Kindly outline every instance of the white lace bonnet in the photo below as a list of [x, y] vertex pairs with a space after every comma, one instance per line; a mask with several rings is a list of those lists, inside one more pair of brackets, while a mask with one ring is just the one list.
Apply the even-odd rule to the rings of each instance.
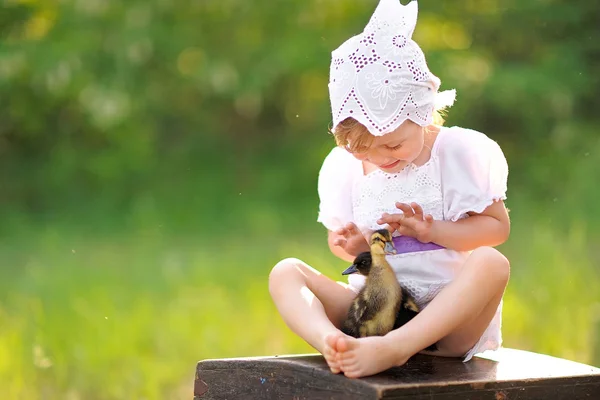
[[451, 106], [455, 98], [455, 89], [438, 93], [441, 81], [429, 71], [423, 52], [411, 38], [417, 22], [418, 6], [415, 0], [406, 5], [401, 4], [399, 0], [380, 0], [376, 10], [362, 33], [349, 39], [332, 52], [329, 87], [333, 119], [333, 129], [346, 118], [352, 117], [364, 125], [374, 136], [381, 136], [394, 130], [408, 118], [422, 127], [432, 123], [433, 110]]

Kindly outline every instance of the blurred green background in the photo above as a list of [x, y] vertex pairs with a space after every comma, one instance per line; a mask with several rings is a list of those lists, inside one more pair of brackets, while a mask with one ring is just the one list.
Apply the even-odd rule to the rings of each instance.
[[[98, 0], [4, 0], [0, 20], [0, 382], [3, 399], [190, 399], [196, 361], [207, 358], [313, 352], [283, 325], [266, 290], [269, 270], [281, 257], [300, 257], [337, 280], [346, 264], [328, 253], [324, 228], [316, 223], [318, 204], [316, 185], [320, 164], [335, 142], [326, 132], [331, 122], [327, 88], [330, 52], [350, 36], [361, 31], [376, 6], [377, 0], [253, 0], [132, 0], [125, 2]], [[446, 123], [480, 130], [501, 143], [510, 165], [508, 203], [512, 220], [512, 238], [500, 248], [512, 262], [512, 275], [505, 299], [503, 331], [506, 346], [540, 352], [600, 366], [600, 191], [598, 165], [600, 161], [600, 36], [597, 19], [600, 5], [586, 0], [500, 0], [422, 1], [415, 38], [427, 54], [429, 66], [442, 80], [442, 89], [457, 88], [457, 103], [449, 111]]]

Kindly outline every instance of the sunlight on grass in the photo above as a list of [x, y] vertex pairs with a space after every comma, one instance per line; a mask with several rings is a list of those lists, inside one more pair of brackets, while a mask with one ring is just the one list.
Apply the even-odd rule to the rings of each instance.
[[506, 297], [504, 310], [505, 322], [503, 332], [508, 339], [505, 344], [533, 350], [586, 363], [591, 363], [599, 360], [593, 360], [593, 350], [599, 343], [594, 323], [600, 298], [600, 273], [591, 263], [588, 253], [583, 226], [575, 223], [567, 233], [559, 233], [549, 227], [537, 226], [534, 232], [517, 232], [511, 243], [511, 249], [518, 261], [512, 263], [512, 275]]
[[[283, 257], [299, 257], [334, 279], [342, 280], [341, 272], [347, 264], [329, 254], [322, 232], [301, 239], [259, 236], [236, 244], [225, 252], [209, 250], [203, 238], [166, 239], [158, 235], [135, 235], [105, 239], [70, 236], [47, 231], [7, 246], [7, 257], [0, 266], [0, 327], [0, 386], [7, 398], [87, 400], [136, 398], [153, 399], [190, 399], [195, 365], [200, 359], [314, 352], [312, 348], [290, 332], [277, 313], [268, 293], [268, 272]], [[583, 230], [576, 225], [567, 233], [538, 228], [533, 235], [526, 231], [517, 231], [504, 249], [511, 259], [513, 271], [505, 302], [503, 327], [506, 346], [537, 351], [592, 364], [596, 341], [592, 319], [599, 303], [600, 279], [587, 254]]]
[[195, 364], [199, 359], [314, 351], [310, 347], [291, 334], [275, 311], [267, 290], [268, 263], [265, 259], [267, 249], [251, 246], [215, 256], [198, 247], [178, 244], [160, 244], [153, 240], [105, 242], [78, 243], [76, 251], [56, 243], [52, 235], [43, 239], [30, 254], [22, 270], [10, 277], [19, 290], [6, 293], [0, 313], [0, 323], [4, 328], [0, 333], [0, 385], [14, 398], [62, 399], [67, 394], [73, 399], [113, 399], [136, 398], [161, 399], [174, 393], [183, 398], [190, 398]]

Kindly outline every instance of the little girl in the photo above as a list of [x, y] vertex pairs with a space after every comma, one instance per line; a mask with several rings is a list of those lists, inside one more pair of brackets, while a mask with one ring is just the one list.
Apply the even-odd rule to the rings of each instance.
[[397, 255], [386, 256], [400, 282], [415, 298], [423, 311], [407, 324], [383, 336], [356, 339], [343, 334], [339, 329], [350, 305], [365, 280], [359, 275], [351, 275], [347, 284], [333, 281], [298, 259], [286, 259], [279, 262], [270, 273], [269, 286], [275, 305], [288, 326], [324, 356], [332, 372], [354, 378], [371, 375], [406, 362], [412, 356], [436, 342], [438, 356], [461, 357], [467, 362], [475, 353], [500, 348], [501, 302], [509, 277], [509, 261], [493, 247], [507, 241], [510, 228], [508, 214], [503, 201], [506, 197], [508, 169], [505, 157], [497, 144], [482, 133], [458, 127], [444, 128], [438, 111], [454, 103], [454, 91], [438, 93], [440, 82], [429, 70], [421, 49], [411, 38], [417, 20], [417, 2], [413, 1], [404, 7], [398, 0], [382, 0], [362, 34], [349, 39], [332, 53], [329, 88], [333, 117], [333, 133], [338, 144], [325, 159], [320, 172], [318, 186], [320, 201], [319, 221], [328, 229], [328, 241], [331, 251], [343, 260], [350, 261], [359, 253], [369, 249], [367, 240], [372, 231], [386, 226], [393, 234]]

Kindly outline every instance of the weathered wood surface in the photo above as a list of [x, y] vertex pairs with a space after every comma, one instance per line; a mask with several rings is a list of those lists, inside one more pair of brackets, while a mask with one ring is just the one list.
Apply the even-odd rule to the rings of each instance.
[[371, 377], [352, 379], [330, 373], [321, 355], [283, 356], [210, 360], [199, 361], [197, 367], [194, 389], [195, 400], [238, 399], [288, 399], [292, 400], [311, 399], [369, 400], [374, 399], [431, 400], [483, 400], [544, 399], [553, 400], [600, 399], [600, 369], [586, 365], [544, 355], [511, 349], [503, 349], [486, 357], [476, 357], [467, 363], [454, 359], [417, 355], [402, 367], [397, 367]]

